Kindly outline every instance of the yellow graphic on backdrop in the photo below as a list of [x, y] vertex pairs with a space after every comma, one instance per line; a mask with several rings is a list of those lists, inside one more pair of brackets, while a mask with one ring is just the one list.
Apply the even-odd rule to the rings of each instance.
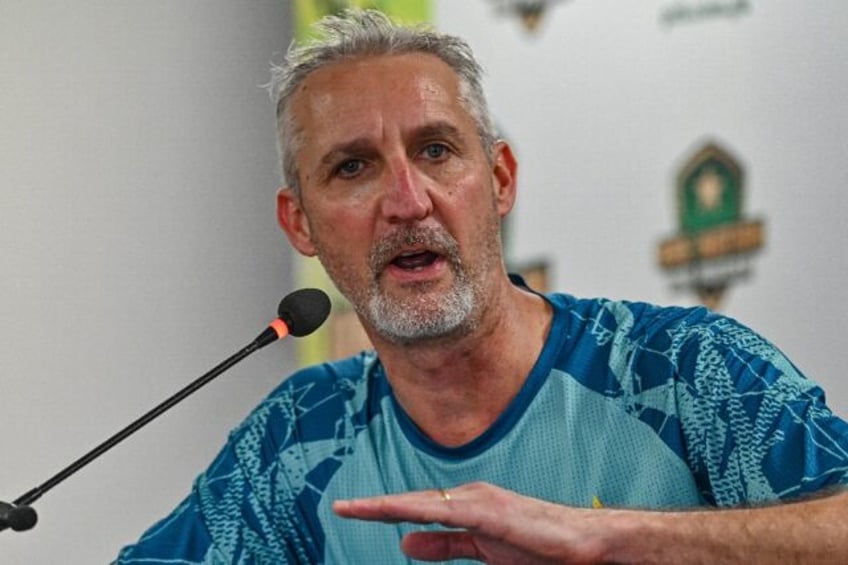
[[349, 7], [378, 10], [397, 20], [412, 23], [430, 21], [430, 0], [295, 0], [295, 37], [300, 40], [308, 35], [312, 23], [327, 15], [339, 13]]

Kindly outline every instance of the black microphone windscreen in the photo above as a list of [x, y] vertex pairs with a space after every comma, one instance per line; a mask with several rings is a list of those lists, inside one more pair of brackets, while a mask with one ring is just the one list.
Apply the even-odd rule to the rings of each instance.
[[28, 506], [16, 506], [4, 502], [0, 502], [0, 530], [8, 526], [14, 531], [25, 531], [31, 529], [37, 522], [38, 517], [34, 509]]
[[314, 332], [329, 316], [331, 306], [329, 298], [326, 293], [321, 290], [312, 288], [305, 288], [293, 292], [286, 296], [281, 302], [278, 309], [278, 315], [286, 324], [292, 336], [301, 337]]

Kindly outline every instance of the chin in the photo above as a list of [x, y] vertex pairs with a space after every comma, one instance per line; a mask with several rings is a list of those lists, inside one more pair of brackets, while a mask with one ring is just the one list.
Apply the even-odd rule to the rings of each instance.
[[384, 296], [375, 296], [369, 301], [368, 313], [371, 324], [378, 333], [389, 341], [405, 344], [457, 336], [468, 332], [474, 326], [471, 322], [475, 304], [473, 293], [453, 293], [447, 296], [430, 297], [399, 301], [390, 299]]

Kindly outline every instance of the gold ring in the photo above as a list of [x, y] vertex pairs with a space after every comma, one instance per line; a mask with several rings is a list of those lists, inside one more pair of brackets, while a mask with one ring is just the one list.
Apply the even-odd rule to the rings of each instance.
[[441, 497], [444, 502], [449, 502], [452, 498], [450, 494], [447, 490], [448, 489], [440, 488], [439, 491]]

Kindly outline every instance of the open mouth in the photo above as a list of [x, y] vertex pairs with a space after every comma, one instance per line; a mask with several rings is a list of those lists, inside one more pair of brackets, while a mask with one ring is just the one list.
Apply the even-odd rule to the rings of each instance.
[[459, 266], [458, 244], [442, 227], [418, 227], [400, 230], [382, 237], [372, 248], [369, 258], [369, 262], [373, 275], [378, 279], [388, 270], [405, 280], [419, 280], [423, 277], [437, 276], [443, 266], [448, 265]]
[[433, 264], [440, 256], [433, 252], [426, 250], [410, 252], [403, 253], [394, 258], [390, 264], [403, 270], [414, 271], [420, 270]]

